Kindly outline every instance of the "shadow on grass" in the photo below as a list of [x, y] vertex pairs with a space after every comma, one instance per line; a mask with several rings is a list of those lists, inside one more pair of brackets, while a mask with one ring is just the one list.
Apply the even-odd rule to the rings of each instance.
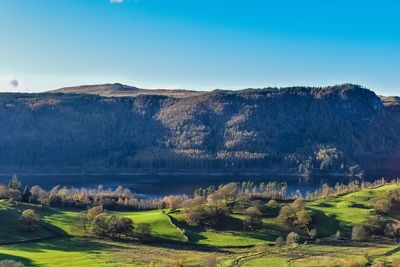
[[[273, 242], [277, 237], [281, 236], [283, 232], [288, 233], [288, 229], [275, 224], [264, 224], [263, 228], [255, 231], [247, 231], [243, 229], [243, 222], [241, 219], [229, 216], [220, 221], [220, 223], [213, 230], [231, 234], [234, 236], [253, 239], [257, 242], [256, 240]], [[201, 241], [207, 239], [203, 234], [205, 232], [210, 230], [202, 227], [196, 227], [188, 225], [186, 222], [176, 219], [172, 217], [171, 219], [174, 224], [180, 228], [185, 230], [185, 234], [189, 240], [193, 244], [197, 244]], [[255, 246], [253, 245], [239, 245], [240, 248]], [[229, 248], [235, 247], [230, 245]], [[222, 248], [223, 246], [217, 246]]]
[[112, 243], [105, 242], [101, 240], [83, 239], [77, 238], [59, 238], [57, 239], [47, 240], [39, 242], [33, 242], [10, 245], [7, 245], [7, 247], [20, 251], [35, 253], [44, 252], [50, 250], [66, 252], [87, 252], [106, 249], [113, 249], [124, 248], [125, 246]]
[[397, 247], [389, 251], [388, 251], [383, 255], [386, 256], [391, 256], [391, 255], [400, 251], [400, 246]]
[[351, 227], [349, 226], [345, 226], [343, 225], [337, 220], [335, 215], [328, 215], [325, 213], [317, 209], [312, 208], [308, 208], [312, 211], [312, 224], [311, 222], [312, 227], [316, 227], [318, 231], [318, 235], [321, 237], [328, 237], [332, 235], [336, 234], [337, 231], [340, 231], [342, 235], [346, 236], [350, 236], [351, 232]]

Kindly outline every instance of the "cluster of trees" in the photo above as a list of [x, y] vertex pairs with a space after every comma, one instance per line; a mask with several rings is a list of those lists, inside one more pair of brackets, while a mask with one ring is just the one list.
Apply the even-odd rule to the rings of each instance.
[[395, 183], [399, 183], [400, 180], [396, 179], [395, 180], [387, 181], [383, 178], [382, 178], [373, 182], [363, 181], [359, 181], [357, 180], [349, 182], [348, 184], [338, 183], [333, 187], [330, 187], [327, 183], [323, 184], [321, 188], [313, 192], [308, 192], [306, 196], [306, 200], [316, 200], [326, 198], [337, 197], [346, 194], [358, 191], [362, 189], [370, 189], [378, 187], [386, 184]]
[[[253, 231], [263, 227], [261, 210], [264, 206], [258, 201], [251, 201], [258, 197], [254, 195], [258, 192], [267, 196], [283, 196], [281, 188], [285, 187], [283, 184], [273, 183], [264, 184], [264, 183], [257, 185], [251, 182], [244, 182], [242, 183], [230, 183], [217, 187], [211, 186], [207, 188], [196, 190], [194, 198], [186, 200], [182, 204], [184, 208], [183, 211], [185, 221], [190, 225], [195, 226], [199, 226], [212, 228], [218, 225], [219, 222], [228, 216], [231, 212], [233, 207], [237, 205], [240, 209], [244, 210], [243, 229]], [[275, 199], [270, 199], [266, 207], [274, 210], [279, 206]]]
[[136, 237], [142, 241], [151, 241], [151, 229], [150, 224], [144, 223], [140, 223], [135, 228], [133, 222], [130, 218], [118, 216], [118, 215], [108, 213], [102, 206], [96, 206], [85, 211], [83, 211], [76, 217], [75, 227], [81, 230], [85, 233], [99, 238], [117, 238]]
[[227, 204], [235, 199], [237, 194], [237, 183], [232, 183], [222, 186], [216, 190], [210, 190], [208, 195], [201, 195], [197, 194], [193, 199], [188, 200], [183, 203], [184, 208], [183, 211], [185, 221], [190, 225], [195, 226], [214, 227], [225, 217], [229, 214], [229, 210]]
[[397, 243], [400, 238], [400, 220], [387, 220], [385, 215], [391, 214], [395, 216], [399, 214], [400, 210], [400, 190], [393, 190], [383, 197], [375, 199], [373, 205], [374, 209], [377, 214], [369, 217], [367, 221], [360, 225], [355, 226], [352, 230], [352, 234], [351, 239], [357, 241], [366, 241], [372, 236], [381, 236], [396, 240]]
[[378, 214], [385, 215], [390, 214], [388, 213], [399, 214], [400, 212], [400, 190], [392, 190], [391, 192], [384, 197], [380, 198], [374, 200], [374, 208]]
[[[248, 196], [269, 199], [273, 198], [274, 199], [286, 199], [292, 196], [287, 196], [286, 192], [288, 187], [286, 183], [270, 182], [265, 183], [263, 182], [257, 184], [252, 181], [245, 181], [241, 183], [236, 183], [235, 193], [241, 195], [246, 195]], [[212, 185], [206, 188], [200, 188], [196, 189], [194, 195], [202, 197], [207, 197], [212, 194], [219, 190], [226, 185], [221, 185], [218, 187]]]
[[311, 238], [315, 238], [317, 234], [317, 229], [310, 229], [309, 225], [310, 226], [312, 219], [310, 212], [305, 208], [305, 202], [303, 198], [298, 198], [293, 202], [289, 204], [284, 206], [280, 208], [279, 214], [277, 218], [279, 222], [283, 225], [297, 226], [302, 229], [306, 229], [308, 234]]
[[[84, 209], [88, 207], [102, 206], [108, 209], [121, 209], [128, 208], [142, 210], [160, 208], [164, 205], [161, 199], [152, 199], [138, 198], [130, 189], [119, 186], [114, 190], [110, 189], [104, 189], [101, 185], [94, 189], [54, 186], [51, 190], [47, 191], [37, 185], [31, 187], [25, 186], [23, 190], [21, 183], [16, 176], [13, 176], [8, 185], [0, 185], [0, 199], [9, 199], [17, 201], [28, 202], [47, 206], [69, 208], [71, 207]], [[182, 196], [175, 196], [175, 198], [185, 198]]]
[[[231, 211], [229, 205], [242, 201], [244, 192], [238, 183], [231, 183], [224, 185], [222, 185], [217, 189], [213, 187], [203, 190], [197, 190], [194, 198], [185, 202], [183, 212], [185, 221], [190, 225], [195, 226], [199, 226], [212, 228], [218, 225], [219, 222], [228, 216]], [[245, 211], [245, 217], [243, 224], [244, 229], [249, 230], [255, 230], [262, 227], [262, 214], [257, 206], [250, 206]]]
[[286, 244], [287, 245], [291, 245], [298, 244], [300, 240], [300, 237], [298, 233], [294, 232], [289, 232], [285, 239], [283, 236], [278, 237], [275, 241], [275, 246], [280, 247]]

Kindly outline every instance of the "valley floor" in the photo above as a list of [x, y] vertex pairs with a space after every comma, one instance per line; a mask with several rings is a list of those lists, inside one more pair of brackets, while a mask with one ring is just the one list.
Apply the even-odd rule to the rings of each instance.
[[[280, 226], [273, 214], [263, 214], [263, 229], [252, 232], [241, 230], [243, 214], [236, 212], [216, 230], [211, 230], [187, 225], [179, 212], [165, 213], [161, 210], [130, 212], [114, 212], [119, 215], [131, 218], [135, 224], [145, 222], [150, 224], [154, 241], [150, 243], [142, 244], [135, 241], [111, 241], [87, 238], [75, 226], [75, 220], [79, 210], [58, 209], [20, 203], [12, 204], [6, 201], [0, 201], [0, 259], [11, 259], [19, 261], [28, 266], [186, 266], [339, 266], [364, 266], [380, 262], [400, 262], [400, 246], [388, 240], [378, 239], [368, 242], [350, 242], [351, 227], [364, 221], [374, 212], [371, 204], [373, 199], [395, 189], [400, 189], [400, 184], [391, 184], [372, 189], [366, 189], [334, 198], [306, 202], [307, 207], [314, 215], [312, 223], [319, 226], [321, 238], [318, 242], [314, 241], [307, 244], [289, 245], [281, 247], [273, 246], [276, 238], [292, 230], [288, 227]], [[19, 212], [28, 208], [33, 209], [41, 215], [43, 221], [38, 229], [32, 233], [22, 232], [18, 224]], [[333, 241], [328, 237], [340, 230], [344, 236], [339, 240]]]

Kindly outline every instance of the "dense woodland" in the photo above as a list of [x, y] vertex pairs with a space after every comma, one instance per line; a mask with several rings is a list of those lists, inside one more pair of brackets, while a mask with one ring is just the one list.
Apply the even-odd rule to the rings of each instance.
[[[126, 97], [102, 96], [90, 94], [75, 94], [85, 92], [85, 87], [80, 87], [76, 93], [0, 94], [0, 170], [7, 172], [115, 172], [121, 171], [132, 172], [145, 168], [174, 170], [197, 169], [204, 171], [246, 169], [307, 174], [320, 173], [342, 173], [361, 174], [365, 171], [374, 171], [389, 177], [399, 173], [400, 129], [400, 103], [398, 98], [378, 97], [371, 91], [355, 85], [343, 85], [324, 88], [311, 88], [307, 87], [252, 89], [237, 91], [218, 91], [173, 97], [163, 90], [163, 95], [139, 95]], [[114, 85], [113, 90], [118, 90], [118, 86]]]

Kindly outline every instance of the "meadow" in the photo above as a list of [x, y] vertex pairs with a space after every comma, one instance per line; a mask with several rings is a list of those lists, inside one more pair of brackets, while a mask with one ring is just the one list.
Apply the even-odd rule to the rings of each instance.
[[[396, 263], [400, 258], [400, 248], [394, 242], [384, 239], [365, 242], [355, 242], [350, 240], [351, 228], [367, 220], [374, 211], [372, 203], [373, 199], [387, 195], [391, 190], [400, 189], [400, 184], [390, 184], [371, 189], [365, 189], [335, 197], [306, 202], [306, 207], [312, 214], [312, 226], [319, 226], [319, 240], [279, 247], [273, 246], [277, 237], [284, 236], [293, 229], [288, 226], [283, 226], [276, 220], [276, 215], [266, 212], [262, 215], [263, 228], [253, 231], [245, 231], [241, 226], [245, 216], [238, 208], [214, 229], [190, 226], [186, 223], [180, 210], [158, 209], [143, 211], [115, 211], [111, 213], [132, 219], [134, 224], [147, 223], [151, 225], [152, 242], [143, 244], [135, 240], [99, 239], [85, 236], [76, 226], [75, 222], [80, 210], [74, 209], [62, 209], [23, 203], [11, 203], [5, 200], [0, 201], [0, 259], [11, 259], [19, 261], [28, 266], [249, 266], [364, 266], [379, 262]], [[39, 228], [31, 233], [23, 232], [18, 222], [20, 212], [27, 209], [34, 209], [42, 218]], [[342, 233], [340, 240], [333, 241], [329, 238], [338, 231]]]

